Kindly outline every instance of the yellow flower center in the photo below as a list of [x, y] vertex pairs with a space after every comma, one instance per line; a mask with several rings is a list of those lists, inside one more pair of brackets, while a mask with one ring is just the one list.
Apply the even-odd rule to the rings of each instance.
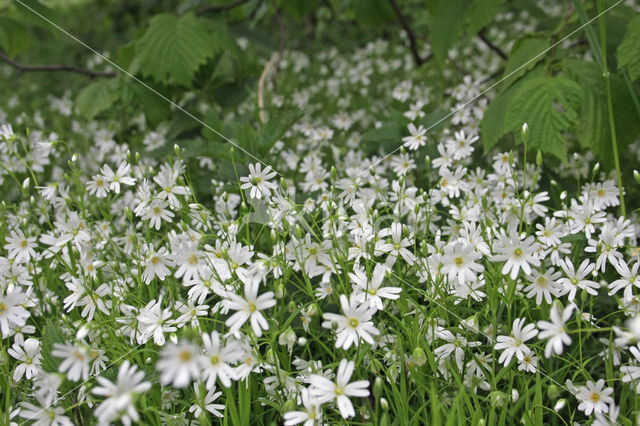
[[454, 261], [457, 266], [460, 266], [464, 264], [464, 261], [462, 257], [456, 257]]
[[521, 248], [516, 248], [514, 251], [514, 256], [518, 258], [522, 256], [523, 254], [523, 252]]
[[596, 403], [597, 402], [598, 402], [600, 398], [599, 394], [595, 393], [592, 393], [590, 398], [592, 402]]
[[257, 309], [256, 305], [254, 304], [256, 303], [250, 302], [248, 303], [249, 311], [252, 313], [256, 311]]
[[348, 325], [352, 328], [356, 328], [359, 324], [359, 321], [355, 318], [350, 318], [348, 321]]
[[217, 365], [220, 361], [219, 357], [215, 355], [210, 357], [210, 361], [212, 365]]
[[182, 362], [188, 362], [192, 359], [192, 355], [190, 351], [186, 349], [185, 349], [180, 352], [179, 357]]
[[5, 304], [0, 302], [0, 315], [8, 311], [8, 306]]

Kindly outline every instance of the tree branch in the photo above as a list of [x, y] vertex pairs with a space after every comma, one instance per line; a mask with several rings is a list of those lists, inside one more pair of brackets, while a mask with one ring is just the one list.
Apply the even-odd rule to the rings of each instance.
[[237, 0], [230, 3], [220, 5], [218, 4], [204, 6], [195, 12], [196, 16], [200, 16], [212, 12], [218, 12], [227, 11], [239, 6], [247, 2], [249, 0]]
[[410, 46], [414, 61], [419, 68], [423, 64], [427, 61], [420, 57], [418, 46], [416, 40], [416, 36], [405, 17], [404, 16], [395, 0], [389, 0], [389, 4], [390, 3], [401, 25], [407, 34], [409, 39]]
[[27, 65], [17, 62], [0, 51], [0, 59], [15, 68], [22, 72], [54, 72], [63, 71], [82, 74], [92, 78], [101, 77], [114, 77], [118, 74], [114, 72], [104, 71], [95, 71], [91, 70], [68, 65]]
[[503, 60], [507, 60], [507, 54], [499, 47], [493, 43], [486, 37], [485, 33], [485, 29], [483, 28], [478, 34], [478, 36], [488, 47], [499, 55]]

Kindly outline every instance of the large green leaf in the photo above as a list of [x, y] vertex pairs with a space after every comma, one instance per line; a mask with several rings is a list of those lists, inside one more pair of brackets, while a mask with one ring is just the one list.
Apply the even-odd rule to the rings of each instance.
[[464, 19], [460, 19], [467, 4], [467, 0], [447, 0], [445, 1], [440, 1], [436, 12], [432, 20], [429, 37], [432, 51], [436, 59], [442, 64], [447, 59], [449, 49], [457, 43], [463, 33]]
[[75, 105], [78, 111], [86, 118], [91, 119], [112, 106], [117, 101], [117, 80], [100, 80], [83, 88], [77, 96]]
[[467, 33], [472, 36], [481, 30], [481, 29], [489, 24], [505, 2], [505, 0], [474, 0], [466, 12], [464, 17]]
[[617, 52], [619, 67], [623, 67], [628, 71], [630, 78], [634, 81], [640, 77], [640, 16], [637, 16], [629, 22], [627, 26], [627, 31], [622, 42], [618, 48]]
[[0, 16], [0, 48], [6, 52], [9, 56], [13, 56], [25, 50], [29, 45], [32, 40], [32, 35], [23, 24], [15, 20], [5, 16]]
[[136, 44], [136, 51], [141, 73], [161, 83], [178, 84], [187, 87], [191, 87], [191, 82], [196, 72], [213, 54], [214, 43], [199, 19], [192, 14], [188, 14], [180, 17], [170, 14], [161, 14], [153, 17], [147, 30], [144, 35]]
[[550, 46], [550, 40], [548, 36], [537, 34], [530, 34], [522, 37], [515, 42], [508, 57], [502, 77], [501, 90], [505, 90], [519, 78], [523, 76], [526, 72], [535, 67], [535, 66], [545, 56], [541, 53]]
[[539, 149], [543, 152], [549, 153], [566, 162], [566, 153], [565, 134], [576, 121], [582, 97], [581, 87], [575, 82], [565, 77], [542, 77], [526, 81], [514, 94], [509, 103], [505, 119], [506, 128], [514, 129], [526, 122], [529, 126], [529, 149]]
[[[576, 129], [576, 134], [581, 146], [591, 150], [604, 168], [611, 169], [614, 165], [611, 144], [611, 135], [604, 80], [598, 64], [577, 59], [566, 59], [562, 64], [563, 70], [573, 79], [578, 82], [582, 90], [583, 101], [580, 109], [579, 124]], [[635, 109], [629, 107], [633, 102], [624, 81], [615, 75], [611, 75], [612, 104], [614, 116], [616, 135], [620, 152], [637, 138], [640, 131], [640, 122], [637, 118]]]
[[503, 136], [514, 129], [507, 126], [505, 121], [510, 101], [513, 96], [524, 82], [530, 79], [541, 77], [545, 74], [541, 67], [537, 67], [528, 73], [515, 83], [497, 95], [494, 99], [490, 101], [487, 109], [484, 114], [480, 127], [484, 152], [486, 153], [496, 145]]

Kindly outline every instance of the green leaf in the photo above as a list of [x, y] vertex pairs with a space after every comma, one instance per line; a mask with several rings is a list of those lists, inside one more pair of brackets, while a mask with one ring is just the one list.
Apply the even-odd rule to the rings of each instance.
[[464, 20], [459, 18], [464, 12], [465, 7], [467, 4], [467, 0], [447, 0], [439, 2], [439, 6], [436, 13], [433, 17], [432, 24], [429, 37], [431, 42], [431, 47], [436, 60], [443, 64], [447, 58], [449, 49], [457, 43], [463, 33], [463, 28]]
[[282, 8], [285, 12], [289, 14], [293, 17], [297, 19], [302, 19], [309, 13], [319, 5], [320, 1], [318, 0], [307, 0], [303, 1], [297, 0], [278, 0], [277, 2], [278, 6]]
[[142, 75], [152, 78], [158, 82], [176, 84], [189, 87], [196, 72], [213, 54], [213, 41], [198, 18], [191, 14], [178, 17], [171, 14], [159, 14], [152, 18], [149, 27], [142, 38], [136, 44], [136, 52]]
[[42, 344], [41, 348], [42, 360], [41, 364], [44, 370], [48, 372], [57, 372], [58, 365], [60, 364], [61, 360], [52, 356], [51, 353], [55, 343], [64, 343], [67, 339], [59, 324], [50, 320], [46, 324], [42, 333]]
[[617, 50], [618, 61], [619, 67], [625, 68], [627, 70], [632, 81], [637, 80], [640, 76], [640, 16], [637, 16], [629, 22], [627, 26], [627, 31], [620, 45]]
[[6, 52], [8, 56], [12, 57], [21, 52], [27, 49], [32, 40], [32, 36], [25, 26], [15, 20], [5, 16], [0, 16], [0, 47]]
[[77, 109], [82, 115], [88, 119], [92, 119], [102, 112], [111, 107], [117, 99], [117, 80], [100, 80], [83, 88], [77, 96], [75, 105]]
[[504, 79], [501, 84], [501, 90], [505, 90], [518, 79], [536, 66], [538, 62], [542, 60], [544, 56], [542, 53], [549, 47], [550, 43], [549, 37], [541, 34], [529, 34], [515, 41], [508, 58], [502, 78]]
[[515, 130], [525, 122], [529, 125], [528, 149], [539, 149], [543, 152], [549, 153], [566, 162], [566, 155], [565, 134], [576, 121], [578, 116], [578, 111], [582, 98], [582, 91], [577, 83], [565, 77], [542, 77], [526, 81], [514, 94], [509, 103], [505, 120], [505, 124], [508, 129]]
[[540, 66], [531, 71], [511, 86], [497, 95], [490, 103], [484, 114], [480, 127], [484, 151], [486, 153], [495, 146], [502, 137], [513, 129], [508, 127], [505, 121], [509, 104], [513, 96], [524, 82], [530, 79], [541, 77], [545, 74]]
[[[562, 64], [563, 70], [581, 86], [583, 99], [579, 115], [579, 125], [576, 129], [576, 135], [581, 146], [591, 150], [605, 169], [611, 169], [615, 166], [612, 154], [611, 136], [605, 89], [602, 74], [599, 66], [594, 63], [576, 59], [566, 59]], [[612, 74], [610, 78], [615, 125], [619, 148], [622, 153], [624, 148], [634, 141], [640, 132], [640, 123], [637, 119], [637, 112], [631, 107], [633, 100], [623, 80]]]
[[379, 152], [381, 150], [385, 152], [390, 152], [402, 143], [402, 128], [395, 122], [384, 122], [380, 128], [373, 128], [363, 134], [361, 141], [361, 148], [369, 155]]
[[[144, 113], [150, 124], [154, 126], [168, 118], [170, 113], [170, 106], [167, 101], [146, 87], [134, 81], [128, 81], [128, 85], [131, 87], [136, 103], [141, 106]], [[158, 87], [154, 87], [154, 90], [158, 90]]]
[[262, 156], [266, 155], [276, 142], [298, 121], [309, 112], [308, 111], [304, 110], [287, 111], [275, 117], [273, 117], [261, 127], [257, 134], [257, 154]]
[[505, 0], [473, 0], [473, 2], [465, 14], [464, 18], [466, 26], [466, 30], [468, 35], [472, 36], [479, 32], [484, 27], [491, 23], [494, 17], [505, 2]]
[[[365, 1], [359, 0], [350, 0], [348, 3], [348, 8], [353, 14], [356, 21], [362, 26], [372, 28], [379, 27], [395, 17], [394, 12], [387, 0], [369, 0]], [[298, 3], [304, 3], [304, 1], [297, 0]]]

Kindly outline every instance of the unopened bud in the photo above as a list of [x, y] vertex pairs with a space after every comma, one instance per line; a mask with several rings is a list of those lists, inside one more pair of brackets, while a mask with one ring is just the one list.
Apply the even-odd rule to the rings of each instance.
[[498, 391], [494, 391], [489, 394], [491, 406], [495, 408], [499, 408], [503, 406], [505, 402], [505, 396], [502, 392]]
[[180, 154], [180, 146], [178, 144], [174, 144], [174, 152], [178, 157]]
[[275, 290], [275, 297], [278, 299], [282, 299], [284, 296], [285, 290], [284, 285], [280, 282], [278, 283], [277, 284]]
[[375, 399], [377, 399], [381, 397], [383, 389], [383, 381], [381, 377], [377, 376], [374, 381], [373, 388], [373, 394]]
[[527, 125], [526, 121], [522, 126], [521, 133], [523, 141], [526, 143], [528, 139], [529, 133], [528, 123]]
[[284, 192], [287, 193], [288, 187], [286, 180], [284, 177], [281, 177], [280, 182], [281, 187]]
[[337, 179], [337, 171], [334, 165], [333, 167], [332, 165], [331, 170], [331, 179], [334, 183]]
[[298, 338], [297, 343], [300, 346], [305, 346], [307, 343], [307, 339], [303, 336], [302, 336]]
[[600, 167], [600, 163], [598, 161], [594, 166], [592, 170], [592, 175], [595, 176], [599, 171]]
[[640, 173], [636, 170], [633, 171], [634, 178], [639, 185], [640, 183]]
[[554, 384], [552, 384], [548, 387], [547, 392], [547, 397], [553, 401], [554, 401], [559, 398], [560, 394], [559, 388]]
[[380, 407], [381, 407], [383, 411], [388, 412], [389, 410], [389, 405], [388, 401], [384, 398], [380, 398]]
[[536, 160], [536, 164], [537, 166], [541, 166], [542, 164], [542, 155], [540, 150], [537, 151]]
[[423, 366], [427, 361], [427, 357], [424, 351], [421, 347], [416, 347], [413, 352], [413, 360], [415, 364], [419, 367]]
[[24, 180], [22, 184], [22, 188], [25, 190], [28, 190], [30, 183], [30, 178], [28, 177], [25, 179]]
[[295, 401], [292, 399], [288, 399], [282, 406], [281, 413], [283, 414], [294, 410], [296, 406]]
[[566, 399], [563, 398], [563, 399], [558, 400], [556, 404], [554, 405], [553, 410], [555, 411], [559, 411], [563, 409], [566, 404]]
[[277, 361], [277, 358], [274, 352], [273, 348], [269, 348], [266, 353], [265, 356], [265, 360], [270, 364], [275, 365]]
[[560, 193], [560, 198], [561, 200], [565, 200], [567, 196], [567, 191], [562, 191], [561, 195]]

